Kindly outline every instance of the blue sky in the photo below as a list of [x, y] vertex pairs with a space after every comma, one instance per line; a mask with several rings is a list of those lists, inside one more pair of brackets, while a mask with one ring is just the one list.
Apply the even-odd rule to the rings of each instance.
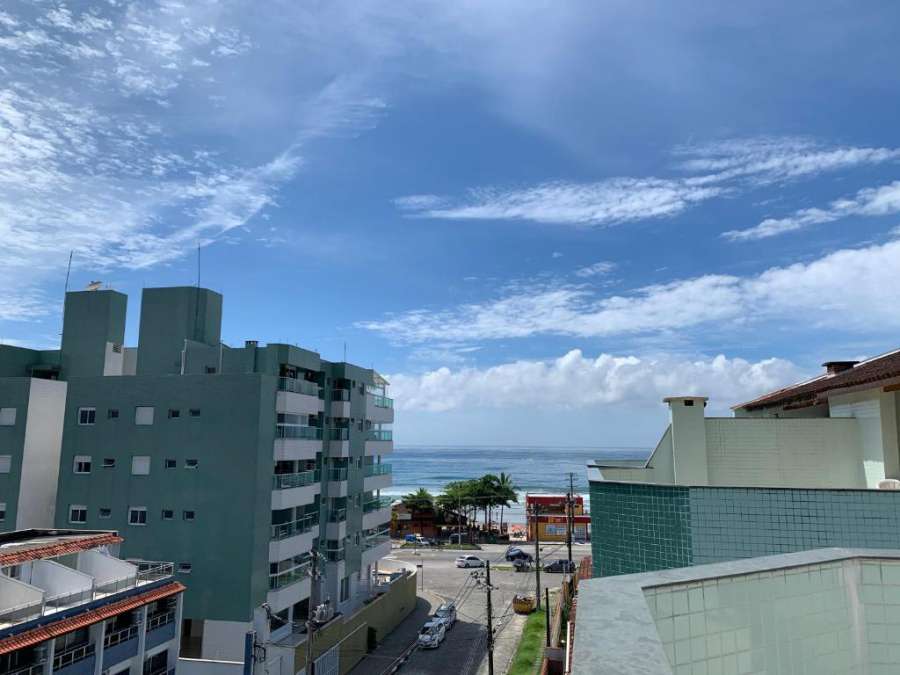
[[66, 259], [74, 248], [73, 288], [99, 278], [131, 296], [128, 344], [135, 343], [141, 287], [195, 283], [197, 243], [201, 244], [201, 283], [225, 294], [224, 340], [293, 341], [337, 360], [347, 343], [349, 359], [388, 374], [398, 406], [396, 436], [404, 443], [512, 443], [610, 446], [652, 444], [665, 421], [663, 395], [697, 393], [712, 396], [712, 412], [818, 370], [824, 359], [871, 356], [898, 346], [897, 284], [900, 261], [900, 70], [900, 9], [894, 3], [770, 2], [743, 9], [718, 3], [565, 2], [267, 3], [109, 0], [105, 2], [5, 2], [0, 14], [0, 340], [48, 348], [57, 344]]

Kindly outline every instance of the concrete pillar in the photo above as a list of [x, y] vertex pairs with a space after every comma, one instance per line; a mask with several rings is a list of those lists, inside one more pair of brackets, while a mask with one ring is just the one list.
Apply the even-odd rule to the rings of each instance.
[[900, 479], [900, 429], [898, 429], [898, 394], [894, 392], [882, 392], [879, 397], [882, 442], [883, 450], [885, 478]]
[[169, 670], [177, 668], [178, 659], [180, 652], [180, 642], [182, 630], [183, 610], [183, 593], [176, 595], [175, 628], [175, 637], [169, 648], [168, 663]]
[[686, 396], [684, 397], [670, 397], [663, 399], [670, 407], [672, 438], [674, 474], [675, 483], [679, 485], [696, 485], [700, 486], [709, 484], [705, 418], [706, 397]]
[[94, 675], [101, 675], [103, 668], [103, 660], [105, 648], [104, 642], [106, 634], [106, 619], [96, 624], [94, 639], [95, 649], [95, 662]]
[[147, 633], [147, 624], [148, 606], [144, 605], [137, 610], [137, 615], [136, 619], [138, 626], [138, 652], [135, 658], [137, 671], [133, 665], [131, 671], [133, 675], [137, 675], [143, 672], [143, 666], [145, 658], [146, 641]]

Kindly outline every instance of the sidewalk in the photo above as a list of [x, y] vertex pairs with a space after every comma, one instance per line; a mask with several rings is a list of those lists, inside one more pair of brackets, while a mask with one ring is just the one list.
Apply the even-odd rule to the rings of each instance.
[[419, 591], [415, 608], [372, 652], [367, 654], [347, 675], [379, 675], [417, 639], [418, 633], [426, 619], [441, 602], [440, 598], [426, 591]]

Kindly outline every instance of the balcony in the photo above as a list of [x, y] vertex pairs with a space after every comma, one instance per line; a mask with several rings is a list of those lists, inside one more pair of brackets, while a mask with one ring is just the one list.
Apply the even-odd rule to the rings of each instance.
[[294, 425], [277, 425], [274, 446], [274, 459], [285, 461], [311, 460], [315, 458], [316, 454], [322, 452], [322, 431], [320, 427]]
[[269, 561], [273, 562], [309, 552], [312, 548], [313, 541], [318, 534], [319, 519], [317, 514], [312, 514], [292, 522], [271, 525], [271, 536], [269, 546]]
[[319, 472], [310, 470], [304, 472], [273, 475], [271, 507], [274, 511], [312, 503], [316, 494], [320, 494], [321, 486], [319, 479]]
[[55, 653], [53, 661], [53, 670], [54, 674], [65, 675], [91, 675], [94, 671], [96, 657], [95, 654], [95, 645], [92, 643], [86, 643]]
[[269, 576], [269, 590], [267, 594], [267, 601], [272, 611], [277, 613], [310, 596], [311, 589], [310, 570], [311, 564], [307, 562], [290, 570], [286, 570], [277, 574]]
[[361, 556], [361, 567], [364, 568], [369, 565], [390, 554], [391, 550], [391, 543], [389, 535], [389, 531], [385, 528], [372, 535], [366, 537], [365, 542], [364, 549]]
[[330, 416], [334, 418], [349, 418], [351, 409], [350, 400], [350, 390], [346, 389], [336, 389], [331, 392]]
[[349, 457], [350, 453], [349, 432], [349, 428], [331, 428], [327, 430], [328, 448], [328, 457], [344, 458]]
[[171, 610], [148, 616], [147, 621], [146, 649], [151, 649], [175, 637], [175, 610]]
[[344, 561], [346, 553], [345, 554], [345, 549], [343, 547], [335, 549], [325, 549], [325, 556], [327, 561], [332, 562], [337, 562]]
[[325, 470], [325, 479], [327, 482], [327, 495], [330, 497], [346, 497], [348, 493], [348, 468], [344, 467], [337, 467]]
[[363, 489], [368, 492], [384, 489], [392, 485], [391, 465], [382, 463], [364, 465], [363, 470], [364, 479]]
[[5, 675], [43, 675], [44, 669], [44, 661], [34, 664], [20, 667], [10, 671]]
[[138, 625], [132, 625], [113, 632], [107, 632], [104, 638], [104, 644], [102, 670], [107, 670], [119, 663], [137, 655], [139, 646], [138, 635], [139, 629]]
[[279, 378], [276, 402], [276, 411], [280, 413], [305, 414], [315, 415], [324, 411], [324, 401], [319, 397], [320, 388], [316, 383], [304, 380], [291, 378]]
[[347, 507], [333, 508], [329, 514], [326, 526], [326, 538], [330, 540], [342, 540], [346, 537], [347, 531]]
[[390, 523], [391, 517], [391, 509], [392, 499], [388, 497], [380, 497], [364, 503], [363, 508], [362, 529], [369, 530]]
[[366, 437], [365, 444], [365, 456], [371, 456], [387, 454], [393, 452], [393, 445], [392, 430], [388, 429], [375, 429], [369, 431]]
[[366, 409], [365, 418], [375, 423], [392, 423], [394, 419], [393, 400], [385, 395], [366, 393]]

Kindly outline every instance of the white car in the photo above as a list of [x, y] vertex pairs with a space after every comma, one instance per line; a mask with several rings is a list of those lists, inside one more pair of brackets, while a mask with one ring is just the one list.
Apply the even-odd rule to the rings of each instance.
[[454, 603], [445, 603], [441, 605], [431, 617], [431, 621], [441, 622], [447, 630], [451, 630], [457, 619], [457, 611]]
[[460, 568], [477, 567], [484, 567], [485, 561], [474, 555], [465, 555], [457, 558], [455, 562], [456, 567]]
[[420, 647], [430, 649], [437, 648], [444, 639], [446, 634], [446, 630], [442, 621], [437, 621], [431, 620], [422, 627], [417, 638], [417, 642]]

